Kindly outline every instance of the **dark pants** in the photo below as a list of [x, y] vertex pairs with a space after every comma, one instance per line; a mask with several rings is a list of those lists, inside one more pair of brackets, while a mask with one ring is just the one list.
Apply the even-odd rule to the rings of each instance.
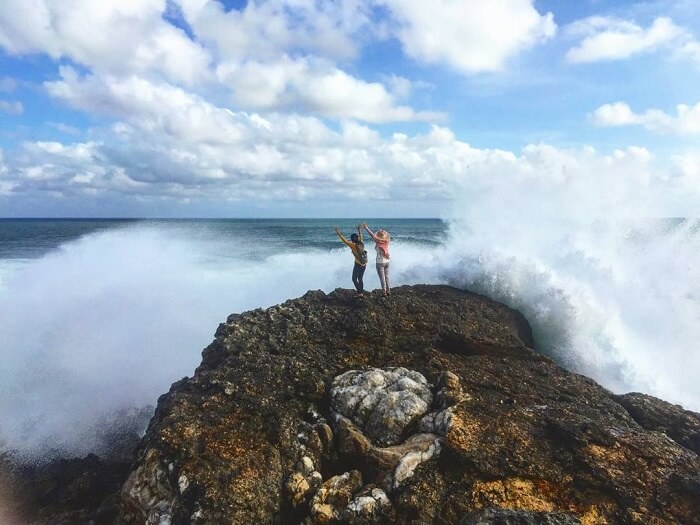
[[354, 285], [358, 293], [363, 293], [363, 277], [366, 267], [362, 265], [355, 263], [353, 268], [352, 279]]

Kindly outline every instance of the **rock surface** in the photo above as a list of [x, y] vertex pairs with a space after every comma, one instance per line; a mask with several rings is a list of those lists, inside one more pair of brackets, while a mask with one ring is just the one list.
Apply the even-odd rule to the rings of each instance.
[[[121, 491], [117, 524], [386, 524], [397, 523], [483, 525], [700, 524], [700, 460], [697, 455], [700, 415], [642, 394], [615, 395], [585, 377], [565, 371], [534, 351], [530, 329], [521, 314], [481, 296], [443, 286], [397, 287], [387, 299], [374, 292], [358, 299], [351, 291], [314, 292], [271, 308], [232, 315], [220, 326], [193, 376], [177, 382], [162, 396]], [[92, 502], [79, 521], [64, 518], [55, 506], [40, 515], [46, 524], [88, 523], [100, 508], [108, 509], [113, 520], [115, 499], [109, 495], [104, 506]], [[73, 513], [80, 512], [78, 503], [67, 502]]]
[[654, 411], [634, 397], [616, 396], [586, 377], [567, 372], [534, 351], [529, 327], [520, 314], [483, 297], [447, 287], [417, 286], [397, 288], [389, 299], [372, 294], [361, 300], [348, 291], [314, 292], [272, 308], [232, 316], [220, 326], [193, 377], [175, 383], [167, 395], [162, 396], [122, 496], [121, 519], [127, 523], [215, 524], [230, 523], [345, 523], [682, 524], [700, 523], [700, 463], [694, 441], [699, 415], [685, 411]]
[[385, 370], [374, 368], [367, 370], [352, 370], [335, 377], [330, 389], [331, 409], [335, 414], [346, 417], [363, 430], [365, 434], [380, 446], [396, 445], [406, 440], [405, 432], [426, 414], [433, 401], [433, 396], [426, 378], [420, 373], [402, 368]]

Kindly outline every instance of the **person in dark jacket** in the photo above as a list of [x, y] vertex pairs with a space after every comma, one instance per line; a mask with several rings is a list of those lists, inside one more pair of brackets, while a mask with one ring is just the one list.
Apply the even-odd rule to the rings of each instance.
[[366, 268], [367, 260], [367, 254], [362, 239], [361, 225], [357, 225], [357, 233], [353, 233], [348, 241], [336, 226], [335, 231], [342, 242], [350, 248], [353, 254], [355, 262], [352, 274], [352, 281], [356, 289], [359, 296], [363, 296], [364, 289], [363, 280], [363, 276]]

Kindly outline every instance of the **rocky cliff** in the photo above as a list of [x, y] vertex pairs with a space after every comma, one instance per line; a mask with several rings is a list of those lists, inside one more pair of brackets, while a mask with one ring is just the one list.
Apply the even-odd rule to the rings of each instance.
[[388, 299], [375, 294], [359, 298], [349, 291], [314, 292], [272, 308], [233, 315], [220, 327], [194, 375], [176, 383], [160, 401], [121, 495], [121, 520], [129, 524], [322, 523], [596, 524], [601, 523], [700, 524], [700, 415], [637, 393], [618, 397], [588, 378], [565, 371], [534, 351], [530, 329], [520, 314], [486, 298], [447, 287], [419, 286], [397, 288]]
[[49, 469], [16, 474], [30, 500], [41, 504], [30, 521], [48, 524], [332, 524], [406, 523], [425, 524], [700, 524], [700, 415], [643, 394], [614, 395], [588, 378], [564, 370], [534, 351], [530, 327], [519, 313], [481, 296], [439, 285], [396, 288], [387, 299], [372, 293], [361, 299], [349, 291], [314, 292], [271, 308], [232, 315], [220, 326], [193, 376], [177, 382], [160, 399], [146, 434], [136, 449], [132, 467], [91, 457], [66, 463], [51, 475]]

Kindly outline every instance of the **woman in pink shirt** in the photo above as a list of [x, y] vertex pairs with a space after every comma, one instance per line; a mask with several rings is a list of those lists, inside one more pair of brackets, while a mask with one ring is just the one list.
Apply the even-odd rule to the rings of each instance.
[[376, 256], [376, 268], [378, 273], [384, 296], [390, 295], [389, 270], [389, 261], [390, 257], [389, 252], [389, 247], [390, 237], [389, 233], [381, 229], [375, 233], [371, 231], [367, 224], [364, 224], [364, 227], [367, 232], [375, 242]]

